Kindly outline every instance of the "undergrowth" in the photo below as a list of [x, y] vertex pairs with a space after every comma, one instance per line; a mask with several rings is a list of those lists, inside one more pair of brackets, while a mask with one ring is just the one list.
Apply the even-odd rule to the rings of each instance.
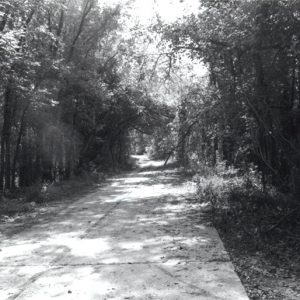
[[225, 223], [232, 219], [243, 228], [245, 232], [249, 235], [257, 238], [275, 231], [286, 230], [292, 230], [299, 225], [297, 221], [300, 214], [300, 206], [295, 196], [281, 193], [272, 186], [263, 186], [261, 182], [260, 174], [253, 169], [244, 174], [240, 174], [239, 170], [232, 168], [227, 168], [223, 165], [214, 168], [206, 169], [201, 169], [196, 176], [198, 197], [201, 202], [209, 202], [213, 213], [213, 218], [216, 223]]
[[1, 196], [0, 207], [0, 215], [14, 216], [12, 215], [27, 213], [35, 210], [36, 206], [41, 205], [45, 205], [53, 201], [67, 201], [67, 199], [75, 195], [80, 195], [85, 192], [93, 186], [104, 181], [105, 177], [104, 173], [87, 173], [67, 181], [48, 183], [38, 183], [29, 187], [17, 189]]
[[[246, 288], [251, 299], [295, 299], [291, 296], [287, 296], [278, 290], [281, 283], [286, 282], [286, 278], [294, 278], [299, 283], [300, 277], [300, 207], [296, 196], [283, 194], [271, 186], [264, 187], [261, 183], [260, 174], [253, 169], [243, 174], [238, 170], [231, 168], [227, 168], [222, 164], [214, 168], [201, 167], [195, 177], [197, 184], [197, 193], [199, 201], [209, 203], [211, 208], [211, 215], [213, 223], [218, 230], [228, 250], [233, 256], [235, 266]], [[264, 283], [268, 277], [278, 279], [274, 286], [266, 288]], [[299, 284], [291, 287], [291, 293], [295, 293], [300, 296]], [[257, 269], [261, 271], [259, 276]]]

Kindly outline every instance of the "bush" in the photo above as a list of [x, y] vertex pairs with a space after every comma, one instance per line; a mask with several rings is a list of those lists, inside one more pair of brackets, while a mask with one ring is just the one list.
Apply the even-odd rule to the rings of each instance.
[[227, 209], [229, 205], [229, 200], [233, 191], [238, 189], [245, 182], [245, 178], [238, 175], [238, 170], [233, 168], [226, 168], [225, 163], [219, 163], [214, 167], [210, 167], [206, 165], [198, 165], [198, 174], [196, 175], [197, 187], [197, 192], [200, 202], [209, 202], [214, 210], [221, 208]]
[[31, 202], [42, 203], [46, 201], [46, 196], [45, 189], [41, 184], [37, 184], [30, 187], [26, 188], [24, 196], [26, 202]]
[[[297, 201], [289, 195], [282, 194], [275, 187], [269, 186], [265, 187], [261, 183], [260, 173], [252, 170], [242, 175], [240, 175], [232, 170], [226, 170], [214, 168], [208, 173], [205, 169], [205, 176], [196, 175], [197, 187], [197, 194], [200, 202], [209, 203], [211, 207], [215, 224], [227, 224], [229, 221], [239, 227], [239, 223], [243, 230], [246, 230], [248, 235], [260, 236], [270, 231], [276, 223], [298, 207]], [[281, 225], [291, 227], [297, 215], [294, 213], [293, 218], [283, 219], [286, 224], [279, 224]]]

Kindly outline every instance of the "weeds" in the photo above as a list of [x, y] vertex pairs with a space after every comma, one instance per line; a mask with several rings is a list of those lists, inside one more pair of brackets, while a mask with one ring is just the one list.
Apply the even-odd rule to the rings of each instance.
[[[195, 177], [197, 184], [197, 193], [199, 201], [210, 203], [212, 219], [231, 255], [237, 271], [246, 287], [251, 299], [262, 299], [260, 285], [264, 291], [268, 290], [266, 299], [281, 299], [281, 290], [277, 289], [278, 283], [290, 278], [298, 278], [300, 271], [300, 261], [299, 257], [300, 247], [300, 207], [296, 197], [281, 193], [275, 188], [271, 186], [262, 186], [260, 174], [254, 170], [245, 173], [232, 169], [226, 169], [223, 165], [211, 169], [204, 167], [199, 169], [200, 171]], [[266, 274], [274, 272], [275, 269], [277, 278], [271, 279], [277, 288], [269, 289], [270, 279], [266, 278]], [[261, 270], [261, 274], [257, 274], [257, 270]]]
[[200, 202], [209, 202], [213, 212], [213, 216], [215, 221], [223, 222], [230, 215], [238, 223], [244, 223], [243, 219], [251, 219], [246, 222], [248, 228], [252, 224], [252, 229], [246, 233], [255, 235], [262, 234], [272, 227], [278, 218], [280, 218], [294, 209], [296, 204], [290, 195], [283, 195], [273, 187], [266, 187], [261, 184], [261, 178], [259, 173], [254, 170], [248, 172], [241, 175], [238, 170], [224, 168], [224, 164], [208, 171], [207, 169], [200, 169], [200, 173], [196, 174], [197, 188], [197, 194]]

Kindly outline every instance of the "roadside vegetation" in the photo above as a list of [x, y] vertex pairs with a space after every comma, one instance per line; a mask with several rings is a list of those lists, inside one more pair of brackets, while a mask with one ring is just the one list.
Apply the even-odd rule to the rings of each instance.
[[300, 229], [300, 216], [298, 200], [290, 195], [282, 194], [272, 186], [264, 187], [261, 183], [260, 175], [252, 170], [242, 175], [237, 169], [227, 168], [221, 164], [213, 168], [201, 168], [194, 179], [197, 183], [197, 198], [208, 210], [212, 224], [216, 227], [229, 253], [237, 271], [251, 299], [297, 299], [300, 293], [299, 286], [300, 263], [299, 259], [300, 243], [299, 233]]

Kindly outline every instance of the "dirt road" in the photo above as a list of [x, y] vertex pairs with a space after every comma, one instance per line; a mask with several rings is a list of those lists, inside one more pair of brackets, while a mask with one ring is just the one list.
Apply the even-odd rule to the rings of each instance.
[[174, 170], [156, 170], [145, 157], [140, 157], [140, 164], [145, 168], [110, 179], [105, 186], [64, 208], [58, 206], [49, 217], [42, 219], [34, 225], [11, 236], [2, 236], [0, 247], [0, 299], [34, 299], [38, 300], [57, 299], [74, 299], [78, 300], [103, 299], [215, 299], [244, 300], [248, 299], [215, 229], [207, 225], [197, 203], [193, 199], [194, 185], [184, 182]]

